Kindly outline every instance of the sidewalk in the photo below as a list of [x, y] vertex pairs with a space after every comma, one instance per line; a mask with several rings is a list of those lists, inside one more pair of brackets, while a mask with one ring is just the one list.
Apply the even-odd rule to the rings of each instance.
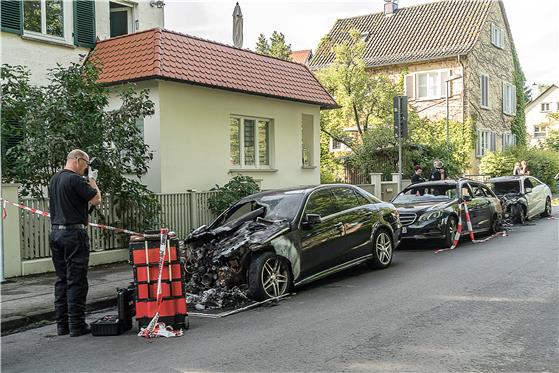
[[[56, 277], [54, 273], [43, 274], [9, 279], [1, 285], [1, 323], [2, 335], [7, 334], [17, 329], [42, 321], [53, 321], [54, 315], [54, 285]], [[116, 288], [127, 287], [133, 279], [132, 266], [126, 262], [89, 268], [88, 274], [89, 288], [87, 300], [87, 312], [95, 310], [116, 306]]]

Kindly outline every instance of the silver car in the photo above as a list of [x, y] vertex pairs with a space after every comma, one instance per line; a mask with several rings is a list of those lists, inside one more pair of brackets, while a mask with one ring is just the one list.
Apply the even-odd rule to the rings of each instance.
[[544, 183], [532, 176], [504, 176], [490, 179], [487, 183], [496, 195], [502, 199], [509, 198], [515, 198], [518, 206], [521, 206], [522, 210], [521, 221], [539, 216], [551, 216], [551, 206], [552, 194], [550, 188]]

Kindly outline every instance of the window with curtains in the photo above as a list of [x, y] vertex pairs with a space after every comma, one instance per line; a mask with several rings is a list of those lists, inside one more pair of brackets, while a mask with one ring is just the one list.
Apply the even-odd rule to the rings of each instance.
[[268, 119], [257, 118], [237, 116], [230, 116], [230, 164], [232, 167], [245, 168], [270, 168], [271, 164], [271, 160], [270, 147], [272, 131], [272, 121]]
[[477, 130], [476, 149], [476, 157], [482, 157], [488, 153], [488, 152], [492, 152], [496, 151], [496, 133], [491, 131], [485, 130]]
[[480, 105], [482, 108], [489, 109], [489, 76], [481, 73], [480, 78]]

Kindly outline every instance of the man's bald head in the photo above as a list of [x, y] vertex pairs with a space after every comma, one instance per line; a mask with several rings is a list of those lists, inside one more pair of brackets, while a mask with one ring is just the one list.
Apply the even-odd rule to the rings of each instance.
[[85, 152], [79, 149], [75, 149], [68, 153], [65, 168], [74, 172], [80, 175], [84, 175], [89, 165], [90, 160], [89, 155]]
[[89, 161], [89, 155], [85, 152], [79, 149], [75, 149], [70, 152], [69, 152], [67, 156], [67, 160], [75, 159], [78, 158], [82, 158], [88, 161]]

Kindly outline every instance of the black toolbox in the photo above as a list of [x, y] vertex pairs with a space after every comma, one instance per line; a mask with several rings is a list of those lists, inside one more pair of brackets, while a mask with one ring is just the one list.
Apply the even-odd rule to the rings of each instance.
[[134, 313], [134, 289], [130, 287], [129, 288], [117, 289], [117, 303], [118, 315], [106, 315], [91, 324], [91, 333], [95, 336], [110, 336], [119, 335], [132, 328], [132, 316]]

